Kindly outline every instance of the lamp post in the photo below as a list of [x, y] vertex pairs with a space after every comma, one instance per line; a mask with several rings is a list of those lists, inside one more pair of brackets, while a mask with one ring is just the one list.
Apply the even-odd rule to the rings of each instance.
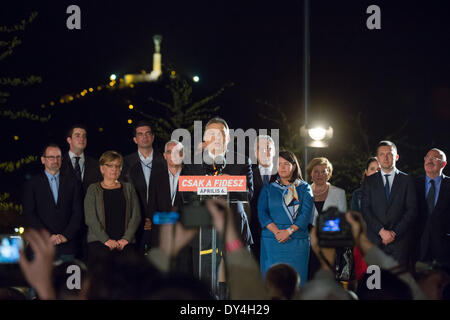
[[[310, 64], [310, 59], [309, 52], [310, 54], [309, 41], [309, 0], [304, 0], [304, 62], [303, 60], [304, 66], [304, 78], [303, 76], [304, 82], [304, 127], [306, 128], [308, 124], [308, 119], [309, 97], [309, 82], [310, 72], [309, 68]], [[306, 168], [308, 161], [308, 151], [307, 147], [308, 137], [306, 134], [304, 144], [305, 142], [304, 151], [304, 173], [305, 181], [307, 181], [307, 175]]]

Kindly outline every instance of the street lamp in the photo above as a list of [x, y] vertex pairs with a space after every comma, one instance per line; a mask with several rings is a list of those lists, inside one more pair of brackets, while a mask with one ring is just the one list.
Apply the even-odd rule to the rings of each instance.
[[330, 126], [326, 129], [320, 126], [314, 127], [306, 127], [304, 124], [300, 129], [300, 133], [302, 137], [306, 139], [306, 146], [314, 148], [324, 148], [328, 147], [328, 142], [333, 136], [333, 128]]
[[323, 140], [325, 138], [326, 134], [327, 131], [324, 129], [320, 127], [316, 127], [318, 128], [312, 128], [308, 130], [309, 137], [314, 140], [317, 141]]
[[[333, 128], [330, 126], [326, 129], [320, 126], [314, 127], [308, 127], [304, 124], [300, 129], [300, 135], [304, 138], [305, 142], [305, 155], [307, 154], [307, 147], [314, 148], [324, 148], [328, 147], [329, 140], [333, 137]], [[307, 156], [305, 156], [305, 164], [304, 163], [305, 171], [305, 181], [307, 181], [307, 175], [306, 171], [307, 161]]]

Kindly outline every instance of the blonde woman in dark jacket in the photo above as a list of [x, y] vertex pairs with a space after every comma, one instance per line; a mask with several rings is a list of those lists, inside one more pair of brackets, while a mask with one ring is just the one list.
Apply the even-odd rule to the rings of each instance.
[[132, 184], [118, 181], [122, 169], [123, 161], [123, 157], [118, 153], [114, 151], [108, 151], [103, 153], [99, 160], [100, 170], [103, 176], [103, 181], [97, 183], [91, 184], [88, 188], [84, 203], [85, 211], [85, 221], [88, 228], [88, 234], [87, 236], [89, 260], [94, 257], [114, 250], [126, 252], [135, 250], [134, 246], [135, 240], [135, 234], [140, 222], [141, 217], [137, 194]]

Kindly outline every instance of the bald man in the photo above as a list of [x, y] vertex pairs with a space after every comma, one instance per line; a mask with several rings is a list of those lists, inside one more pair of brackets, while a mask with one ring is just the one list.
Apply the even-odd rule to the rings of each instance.
[[424, 158], [424, 163], [425, 175], [416, 179], [416, 185], [419, 213], [416, 249], [416, 258], [420, 261], [429, 263], [436, 262], [442, 264], [450, 265], [450, 178], [442, 173], [447, 163], [447, 158], [444, 152], [438, 149], [434, 148], [428, 152]]

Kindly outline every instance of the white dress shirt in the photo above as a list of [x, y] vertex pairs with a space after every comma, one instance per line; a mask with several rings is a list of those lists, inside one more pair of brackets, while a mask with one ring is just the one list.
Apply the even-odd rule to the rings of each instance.
[[264, 175], [268, 175], [270, 176], [272, 175], [273, 165], [272, 163], [269, 167], [265, 167], [259, 164], [260, 165], [258, 165], [261, 176], [262, 179]]
[[176, 195], [178, 182], [181, 171], [181, 167], [175, 174], [175, 175], [172, 174], [170, 170], [168, 170], [169, 178], [170, 189], [171, 199], [172, 206], [173, 206]]
[[392, 187], [395, 176], [398, 170], [394, 167], [394, 169], [390, 172], [384, 172], [383, 169], [380, 170], [382, 178], [383, 183], [384, 187], [386, 183], [386, 179], [385, 174], [389, 174], [388, 178], [390, 191], [392, 190]]
[[73, 168], [75, 169], [76, 160], [75, 157], [80, 157], [79, 163], [81, 171], [81, 175], [82, 181], [84, 177], [85, 165], [85, 157], [83, 152], [80, 156], [75, 155], [72, 151], [69, 150], [69, 155]]
[[138, 150], [138, 152], [139, 156], [146, 183], [147, 189], [147, 201], [148, 199], [148, 194], [149, 184], [151, 173], [153, 157], [153, 149], [151, 153], [146, 159]]

